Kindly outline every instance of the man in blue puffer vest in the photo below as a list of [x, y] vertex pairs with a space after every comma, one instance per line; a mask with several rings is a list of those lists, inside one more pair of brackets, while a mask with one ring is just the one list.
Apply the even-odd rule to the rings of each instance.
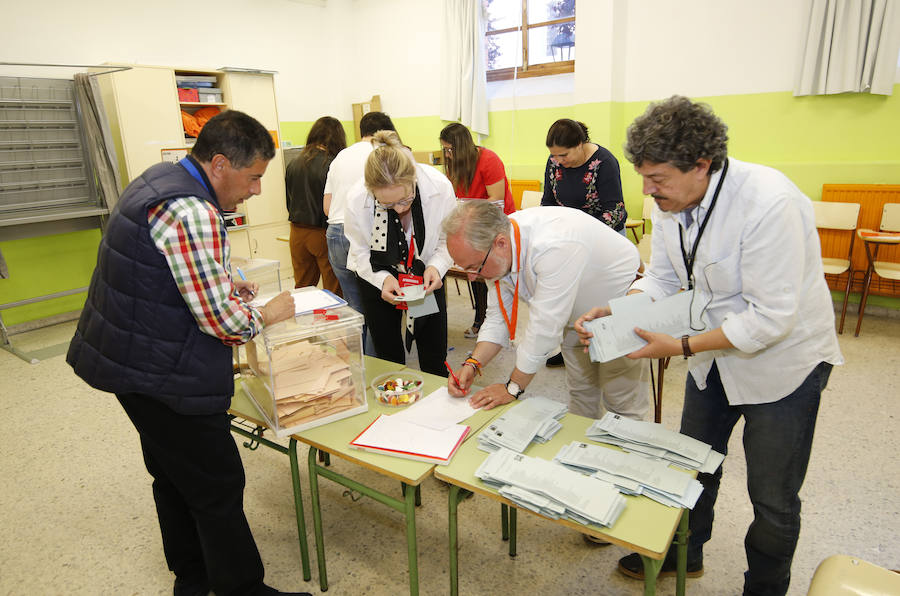
[[271, 136], [259, 122], [242, 112], [227, 111], [211, 119], [202, 130], [190, 155], [176, 164], [160, 163], [149, 168], [126, 188], [112, 214], [102, 239], [87, 299], [66, 359], [78, 376], [94, 388], [115, 394], [139, 433], [146, 467], [151, 475], [166, 560], [175, 575], [174, 595], [259, 595], [282, 594], [263, 583], [264, 567], [243, 510], [244, 470], [225, 414], [233, 393], [232, 346], [246, 342], [267, 326], [287, 319], [295, 313], [291, 295], [286, 291], [258, 309], [246, 303], [258, 289], [255, 283], [230, 278], [230, 248], [222, 214], [261, 191], [261, 178], [276, 151]]

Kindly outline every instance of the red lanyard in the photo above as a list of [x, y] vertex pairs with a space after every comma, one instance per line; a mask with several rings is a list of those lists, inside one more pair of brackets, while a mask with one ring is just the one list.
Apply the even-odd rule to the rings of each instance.
[[406, 266], [407, 272], [408, 274], [410, 271], [413, 263], [415, 251], [415, 244], [414, 233], [411, 235]]
[[514, 232], [514, 236], [516, 244], [516, 261], [519, 271], [517, 272], [512, 309], [512, 316], [510, 320], [504, 305], [500, 289], [499, 280], [495, 280], [495, 286], [497, 293], [499, 306], [508, 328], [510, 340], [514, 340], [516, 331], [518, 307], [519, 283], [522, 268], [520, 260], [521, 248], [521, 243], [519, 226], [515, 220], [510, 219]]

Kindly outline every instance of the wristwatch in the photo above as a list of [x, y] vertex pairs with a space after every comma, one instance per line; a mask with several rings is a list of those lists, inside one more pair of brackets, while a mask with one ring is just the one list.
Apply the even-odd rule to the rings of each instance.
[[520, 396], [524, 393], [524, 390], [520, 388], [518, 384], [510, 379], [506, 385], [506, 390], [514, 399], [518, 400]]

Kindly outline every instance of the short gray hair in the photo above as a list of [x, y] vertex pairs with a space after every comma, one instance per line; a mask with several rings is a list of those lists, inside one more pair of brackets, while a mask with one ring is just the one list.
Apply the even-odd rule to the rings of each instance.
[[507, 232], [509, 228], [509, 220], [500, 207], [487, 200], [470, 200], [459, 204], [444, 220], [442, 224], [443, 230], [447, 237], [463, 232], [463, 238], [472, 249], [480, 251], [488, 250], [495, 238], [499, 235]]

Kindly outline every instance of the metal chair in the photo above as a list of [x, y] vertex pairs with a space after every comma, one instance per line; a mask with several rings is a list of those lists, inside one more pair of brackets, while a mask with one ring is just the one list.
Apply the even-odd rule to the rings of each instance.
[[842, 333], [854, 271], [851, 262], [860, 208], [860, 203], [852, 203], [817, 201], [813, 203], [815, 215], [815, 221], [817, 229], [843, 231], [848, 233], [850, 238], [849, 248], [845, 258], [829, 257], [822, 256], [824, 274], [838, 276], [848, 272], [847, 282], [845, 288], [838, 334]]
[[900, 280], [900, 262], [886, 261], [878, 261], [879, 248], [883, 245], [900, 245], [900, 203], [885, 203], [883, 209], [879, 232], [866, 229], [857, 229], [857, 234], [864, 242], [868, 262], [868, 266], [864, 281], [855, 335], [858, 337], [873, 274], [889, 280]]
[[525, 190], [522, 192], [521, 209], [541, 206], [540, 205], [543, 193], [538, 191]]
[[807, 596], [880, 596], [900, 593], [900, 574], [857, 558], [844, 555], [832, 555], [822, 561], [816, 570], [811, 581]]

